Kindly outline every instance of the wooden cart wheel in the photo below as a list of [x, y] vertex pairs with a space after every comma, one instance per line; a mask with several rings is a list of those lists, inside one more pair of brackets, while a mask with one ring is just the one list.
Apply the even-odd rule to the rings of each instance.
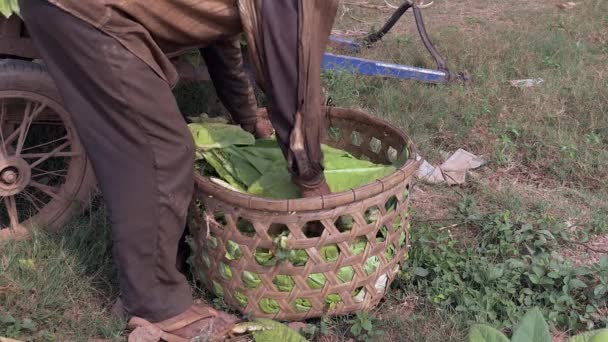
[[15, 60], [0, 60], [0, 241], [10, 238], [23, 238], [29, 235], [29, 229], [58, 229], [76, 213], [86, 207], [95, 188], [95, 180], [91, 167], [69, 115], [62, 106], [59, 95], [51, 79], [42, 66], [31, 62]]

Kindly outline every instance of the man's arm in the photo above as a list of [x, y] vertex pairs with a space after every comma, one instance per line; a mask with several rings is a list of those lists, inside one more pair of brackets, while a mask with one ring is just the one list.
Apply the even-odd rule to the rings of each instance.
[[244, 69], [243, 60], [239, 39], [236, 35], [235, 37], [225, 38], [214, 42], [206, 47], [201, 49], [201, 54], [204, 59], [217, 94], [223, 105], [225, 106], [234, 122], [239, 124], [246, 130], [252, 133], [258, 137], [266, 137], [272, 135], [272, 128], [265, 126], [263, 122], [258, 122], [257, 113], [257, 103], [252, 85], [248, 76]]

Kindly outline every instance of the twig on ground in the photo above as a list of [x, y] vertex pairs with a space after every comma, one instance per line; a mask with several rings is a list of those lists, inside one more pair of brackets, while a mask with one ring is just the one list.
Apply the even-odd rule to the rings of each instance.
[[371, 23], [369, 22], [367, 22], [361, 19], [359, 19], [349, 14], [347, 14], [347, 16], [356, 21], [367, 25], [371, 25]]
[[426, 4], [422, 4], [422, 1], [420, 1], [420, 5], [419, 3], [416, 7], [420, 9], [424, 9], [429, 7], [434, 4], [434, 1], [432, 1]]
[[384, 0], [384, 1], [386, 5], [387, 6], [392, 9], [398, 9], [399, 7], [400, 6], [393, 5], [386, 0]]
[[452, 225], [451, 225], [438, 228], [437, 231], [442, 231], [447, 229], [454, 228], [461, 225], [463, 223], [457, 223]]
[[562, 238], [563, 241], [567, 243], [579, 245], [584, 247], [590, 251], [595, 252], [593, 253], [608, 254], [608, 250], [603, 250], [592, 247], [585, 243], [577, 241], [565, 239], [566, 238]]
[[370, 4], [367, 2], [363, 2], [359, 3], [341, 3], [344, 5], [351, 6], [355, 6], [368, 9], [385, 10], [398, 8], [392, 6], [387, 3], [387, 5], [378, 5]]

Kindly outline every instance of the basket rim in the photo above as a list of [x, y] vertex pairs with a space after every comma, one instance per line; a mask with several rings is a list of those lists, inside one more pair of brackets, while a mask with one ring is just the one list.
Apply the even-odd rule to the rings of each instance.
[[410, 148], [410, 159], [393, 173], [364, 186], [355, 188], [349, 190], [316, 197], [292, 199], [271, 199], [235, 191], [219, 185], [205, 177], [195, 172], [194, 176], [195, 186], [207, 196], [214, 197], [235, 206], [248, 209], [278, 212], [293, 212], [312, 211], [332, 209], [373, 197], [396, 185], [405, 181], [419, 168], [421, 161], [417, 159], [418, 151], [414, 143], [404, 131], [391, 125], [388, 121], [374, 117], [359, 110], [341, 108], [337, 107], [325, 107], [328, 116], [332, 112], [338, 112], [353, 121], [365, 123], [371, 122], [383, 126], [388, 130], [404, 139]]

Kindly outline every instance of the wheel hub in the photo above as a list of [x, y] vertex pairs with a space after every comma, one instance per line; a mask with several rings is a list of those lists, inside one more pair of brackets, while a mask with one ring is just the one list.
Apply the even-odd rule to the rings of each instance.
[[7, 158], [0, 159], [0, 196], [12, 196], [18, 194], [29, 184], [31, 175], [31, 170], [28, 163], [24, 159], [17, 157], [9, 157]]

